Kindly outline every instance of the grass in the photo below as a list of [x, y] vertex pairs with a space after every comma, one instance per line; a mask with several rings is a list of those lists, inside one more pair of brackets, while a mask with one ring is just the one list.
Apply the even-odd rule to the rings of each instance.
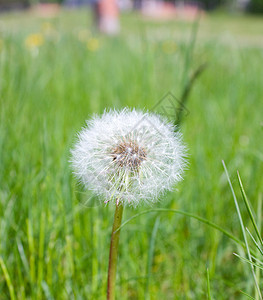
[[[101, 206], [96, 198], [82, 188], [72, 176], [69, 162], [69, 150], [76, 138], [76, 133], [93, 113], [102, 113], [105, 108], [126, 106], [150, 109], [169, 91], [179, 98], [189, 77], [201, 63], [207, 63], [207, 68], [195, 82], [186, 105], [189, 113], [183, 120], [182, 131], [189, 150], [189, 168], [177, 191], [170, 193], [153, 208], [180, 210], [205, 218], [230, 232], [238, 239], [243, 240], [238, 217], [221, 160], [226, 162], [234, 189], [238, 192], [239, 182], [234, 173], [239, 170], [244, 188], [253, 208], [257, 208], [262, 188], [263, 157], [262, 152], [263, 71], [262, 66], [262, 19], [240, 16], [207, 15], [201, 21], [193, 52], [189, 54], [192, 24], [181, 21], [163, 23], [146, 20], [135, 14], [122, 15], [122, 35], [116, 38], [99, 37], [87, 31], [91, 23], [90, 16], [84, 12], [64, 11], [57, 17], [47, 21], [28, 13], [3, 15], [0, 25], [1, 50], [0, 56], [0, 299], [104, 299], [106, 294], [108, 254], [114, 208]], [[254, 282], [250, 266], [234, 256], [233, 251], [245, 258], [245, 250], [219, 231], [187, 216], [158, 211], [138, 216], [122, 228], [120, 240], [120, 254], [117, 275], [117, 299], [247, 299], [245, 293], [255, 297]], [[41, 32], [45, 42], [36, 51], [25, 47], [25, 39], [31, 34]], [[244, 223], [252, 231], [253, 225], [242, 199], [242, 193], [236, 193]], [[146, 209], [142, 207], [137, 209], [125, 208], [123, 222]], [[86, 43], [92, 43], [89, 34], [99, 40], [99, 46], [92, 49]], [[254, 243], [248, 238], [252, 248]]]

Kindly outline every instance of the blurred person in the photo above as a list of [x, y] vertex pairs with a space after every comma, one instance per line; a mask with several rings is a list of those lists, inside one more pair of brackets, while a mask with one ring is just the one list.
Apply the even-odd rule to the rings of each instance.
[[116, 0], [95, 0], [93, 4], [93, 8], [94, 12], [96, 25], [100, 32], [110, 35], [114, 35], [118, 34], [120, 30], [119, 15], [119, 11], [118, 4]]

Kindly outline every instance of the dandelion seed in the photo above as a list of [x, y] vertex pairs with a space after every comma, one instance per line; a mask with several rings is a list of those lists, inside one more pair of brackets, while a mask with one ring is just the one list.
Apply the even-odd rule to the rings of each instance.
[[39, 52], [39, 47], [43, 45], [44, 41], [44, 38], [42, 34], [40, 33], [36, 33], [38, 34], [32, 34], [28, 36], [25, 40], [25, 45], [27, 49], [31, 52], [33, 56], [37, 56]]
[[77, 142], [72, 152], [72, 165], [75, 173], [78, 178], [85, 186], [96, 194], [107, 203], [118, 201], [124, 205], [136, 206], [143, 203], [150, 204], [157, 201], [159, 196], [168, 190], [172, 190], [175, 184], [182, 179], [182, 175], [185, 165], [185, 160], [186, 150], [181, 139], [181, 135], [172, 124], [168, 123], [159, 116], [152, 113], [126, 109], [119, 111], [111, 110], [100, 116], [96, 116], [87, 122], [87, 126], [79, 133]]

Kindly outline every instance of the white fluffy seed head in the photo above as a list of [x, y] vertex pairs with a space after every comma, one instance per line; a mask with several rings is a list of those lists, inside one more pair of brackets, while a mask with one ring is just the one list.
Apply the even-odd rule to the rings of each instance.
[[87, 121], [87, 126], [79, 133], [77, 142], [75, 146], [72, 150], [72, 158], [71, 162], [76, 176], [87, 188], [96, 194], [107, 203], [115, 203], [116, 199], [125, 205], [136, 206], [143, 203], [150, 204], [157, 201], [159, 196], [167, 190], [171, 190], [177, 182], [181, 180], [183, 171], [185, 164], [186, 150], [181, 139], [181, 135], [172, 124], [163, 119], [158, 115], [152, 113], [126, 109], [119, 111], [111, 110], [106, 112], [101, 116], [94, 116], [91, 120]]

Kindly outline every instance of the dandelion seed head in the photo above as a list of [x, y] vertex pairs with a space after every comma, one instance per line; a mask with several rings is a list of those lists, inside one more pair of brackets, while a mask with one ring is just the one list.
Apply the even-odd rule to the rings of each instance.
[[117, 167], [127, 168], [131, 171], [139, 171], [139, 168], [141, 164], [146, 158], [146, 151], [144, 148], [139, 146], [137, 142], [135, 140], [131, 140], [128, 138], [129, 139], [125, 139], [120, 142], [111, 150], [111, 154], [115, 163]]
[[75, 175], [88, 189], [92, 191], [107, 203], [115, 203], [116, 199], [125, 205], [136, 206], [144, 203], [149, 204], [156, 202], [163, 193], [168, 190], [172, 190], [175, 184], [182, 179], [182, 175], [186, 164], [186, 149], [182, 142], [181, 135], [174, 126], [156, 114], [128, 109], [126, 108], [120, 111], [113, 110], [107, 111], [101, 116], [94, 116], [87, 124], [78, 135], [78, 140], [71, 152], [72, 156], [71, 162]]

